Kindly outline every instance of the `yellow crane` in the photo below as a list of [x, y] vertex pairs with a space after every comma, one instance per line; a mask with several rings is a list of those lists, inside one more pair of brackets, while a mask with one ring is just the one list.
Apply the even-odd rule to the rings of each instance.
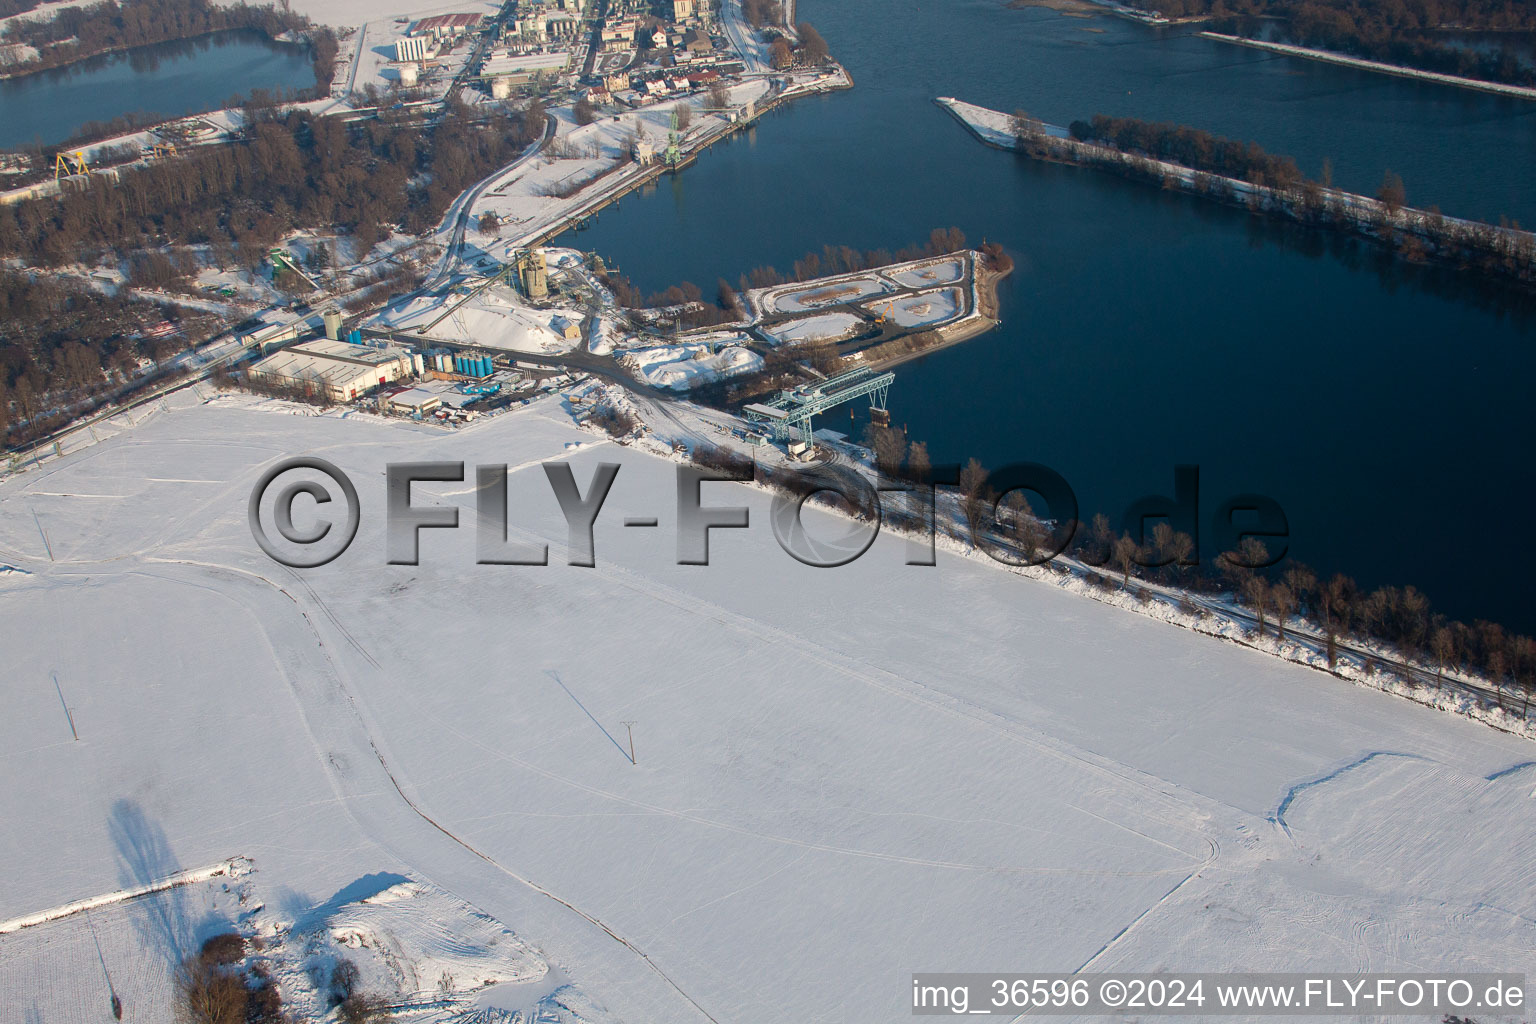
[[55, 170], [55, 181], [63, 177], [87, 173], [88, 165], [83, 150], [71, 153], [61, 151], [56, 155]]

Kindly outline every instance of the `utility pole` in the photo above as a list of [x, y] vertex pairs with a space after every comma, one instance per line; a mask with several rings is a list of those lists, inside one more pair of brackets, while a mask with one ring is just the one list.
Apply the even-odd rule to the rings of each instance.
[[57, 692], [66, 715], [72, 734], [73, 740], [78, 742], [78, 735], [75, 724], [72, 717], [72, 713], [62, 692], [61, 684], [60, 684], [56, 671], [52, 673], [52, 678], [55, 683]]
[[114, 987], [102, 952], [94, 925], [90, 918], [88, 907], [84, 912], [85, 920], [92, 936], [109, 990], [110, 1007], [114, 1020], [121, 1021], [123, 1014], [123, 1008], [121, 1000]]
[[629, 742], [629, 754], [632, 764], [637, 764], [634, 749], [632, 726], [637, 723], [633, 721], [625, 721], [621, 723], [625, 725], [627, 730]]

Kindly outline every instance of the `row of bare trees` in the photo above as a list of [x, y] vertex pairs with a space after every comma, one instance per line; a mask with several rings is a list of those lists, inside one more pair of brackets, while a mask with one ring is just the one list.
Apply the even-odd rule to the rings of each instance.
[[849, 246], [825, 245], [820, 252], [813, 251], [793, 262], [791, 271], [786, 273], [772, 266], [759, 266], [740, 276], [739, 285], [741, 291], [880, 267], [963, 250], [967, 245], [965, 233], [957, 227], [933, 229], [926, 243], [915, 243], [894, 251], [882, 248], [859, 250]]
[[830, 50], [825, 40], [811, 24], [802, 21], [796, 25], [797, 41], [792, 44], [789, 39], [781, 35], [774, 38], [770, 45], [770, 62], [774, 68], [782, 70], [797, 66], [814, 67], [824, 64], [830, 59]]
[[[1383, 586], [1367, 593], [1342, 572], [1325, 578], [1301, 562], [1279, 566], [1259, 538], [1246, 536], [1235, 550], [1222, 552], [1208, 564], [1202, 561], [1192, 538], [1161, 521], [1144, 540], [1113, 530], [1107, 517], [1098, 513], [1086, 525], [1066, 524], [1071, 540], [1067, 552], [1088, 566], [1114, 569], [1125, 589], [1133, 590], [1132, 577], [1196, 592], [1230, 594], [1254, 613], [1259, 637], [1271, 631], [1282, 641], [1296, 616], [1303, 616], [1321, 632], [1328, 666], [1337, 666], [1342, 641], [1383, 649], [1407, 660], [1433, 666], [1438, 673], [1452, 671], [1478, 675], [1492, 683], [1504, 708], [1525, 713], [1536, 690], [1536, 640], [1509, 632], [1498, 623], [1480, 619], [1468, 625], [1433, 611], [1428, 599], [1414, 587]], [[989, 530], [1011, 540], [1031, 562], [1049, 553], [1050, 532], [1017, 491], [1002, 500], [988, 489], [988, 473], [972, 458], [959, 474], [960, 507], [973, 538]], [[925, 449], [919, 466], [896, 467], [901, 444], [887, 436], [896, 432], [873, 426], [868, 438], [882, 472], [922, 481], [930, 467]], [[1378, 658], [1366, 656], [1367, 671], [1381, 668]]]
[[1325, 160], [1319, 180], [1301, 176], [1289, 157], [1274, 157], [1253, 144], [1237, 143], [1170, 125], [1151, 125], [1129, 119], [1095, 117], [1092, 122], [1073, 122], [1071, 140], [1049, 137], [1021, 110], [1010, 118], [1018, 151], [1039, 158], [1097, 167], [1130, 178], [1246, 207], [1254, 213], [1358, 235], [1410, 262], [1432, 262], [1508, 279], [1526, 287], [1536, 285], [1536, 236], [1504, 217], [1499, 224], [1445, 217], [1435, 206], [1423, 211], [1406, 207], [1407, 195], [1401, 177], [1387, 170], [1374, 201], [1334, 190], [1329, 163]]
[[1445, 36], [1446, 28], [1469, 32], [1510, 33], [1536, 31], [1536, 9], [1522, 0], [1127, 0], [1132, 5], [1173, 17], [1209, 17], [1219, 30], [1242, 35], [1256, 35], [1263, 31], [1290, 42], [1438, 72], [1523, 85], [1536, 80], [1536, 74], [1511, 45], [1484, 48], [1458, 44]]

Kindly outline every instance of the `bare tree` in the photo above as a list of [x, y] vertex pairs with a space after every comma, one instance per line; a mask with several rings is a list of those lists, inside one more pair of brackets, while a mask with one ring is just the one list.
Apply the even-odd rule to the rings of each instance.
[[931, 474], [932, 467], [926, 443], [919, 441], [911, 444], [908, 452], [907, 463], [908, 475], [915, 481], [921, 483], [927, 482]]
[[1437, 679], [1443, 679], [1444, 671], [1451, 661], [1455, 650], [1454, 636], [1451, 630], [1443, 625], [1434, 630], [1431, 636], [1431, 650], [1436, 663]]
[[676, 120], [677, 130], [681, 132], [687, 131], [692, 122], [692, 107], [686, 103], [679, 103], [674, 106], [673, 111]]
[[1296, 601], [1294, 593], [1286, 583], [1281, 582], [1273, 585], [1270, 589], [1270, 599], [1274, 612], [1277, 638], [1284, 641], [1287, 620], [1294, 609]]
[[878, 469], [882, 476], [894, 478], [899, 470], [906, 452], [905, 436], [899, 431], [890, 427], [870, 423], [865, 432], [865, 444], [874, 451]]
[[1044, 127], [1041, 121], [1031, 116], [1022, 109], [1016, 109], [1010, 118], [1010, 131], [1018, 148], [1028, 148], [1028, 144], [1038, 140], [1044, 133]]
[[226, 969], [211, 958], [202, 956], [187, 957], [177, 971], [176, 978], [178, 1018], [186, 1024], [243, 1024], [248, 990], [240, 975]]
[[1241, 583], [1243, 597], [1256, 612], [1258, 635], [1261, 639], [1265, 635], [1266, 623], [1266, 616], [1270, 600], [1269, 585], [1264, 578], [1256, 574], [1249, 574]]
[[1138, 564], [1140, 553], [1140, 546], [1127, 534], [1123, 534], [1113, 542], [1112, 557], [1115, 564], [1122, 574], [1122, 588], [1128, 589], [1128, 580], [1132, 566]]
[[973, 456], [961, 470], [959, 481], [963, 512], [969, 527], [973, 542], [980, 529], [987, 504], [986, 488], [988, 473], [979, 461]]
[[1046, 540], [1046, 532], [1044, 526], [1034, 514], [1032, 507], [1023, 491], [1015, 490], [1006, 494], [1004, 503], [1011, 513], [1011, 533], [1018, 544], [1026, 562], [1037, 565]]
[[385, 999], [379, 995], [355, 993], [341, 1004], [339, 1011], [340, 1020], [346, 1024], [381, 1024], [391, 1018], [392, 1014]]
[[770, 47], [770, 61], [773, 67], [778, 70], [784, 70], [793, 66], [795, 59], [793, 51], [787, 41], [782, 36], [774, 39]]
[[823, 38], [813, 26], [806, 22], [799, 22], [795, 28], [800, 41], [800, 49], [806, 64], [815, 65], [823, 63], [829, 58], [829, 47]]
[[1401, 209], [1406, 203], [1406, 193], [1402, 178], [1389, 170], [1385, 172], [1382, 185], [1376, 197], [1384, 208], [1389, 220], [1394, 220]]

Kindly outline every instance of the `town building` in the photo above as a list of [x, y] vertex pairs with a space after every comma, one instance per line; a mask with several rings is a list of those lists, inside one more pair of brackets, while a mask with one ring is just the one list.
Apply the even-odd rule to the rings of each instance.
[[604, 44], [613, 43], [633, 43], [639, 28], [638, 20], [633, 18], [627, 18], [605, 25], [601, 34], [601, 40]]

